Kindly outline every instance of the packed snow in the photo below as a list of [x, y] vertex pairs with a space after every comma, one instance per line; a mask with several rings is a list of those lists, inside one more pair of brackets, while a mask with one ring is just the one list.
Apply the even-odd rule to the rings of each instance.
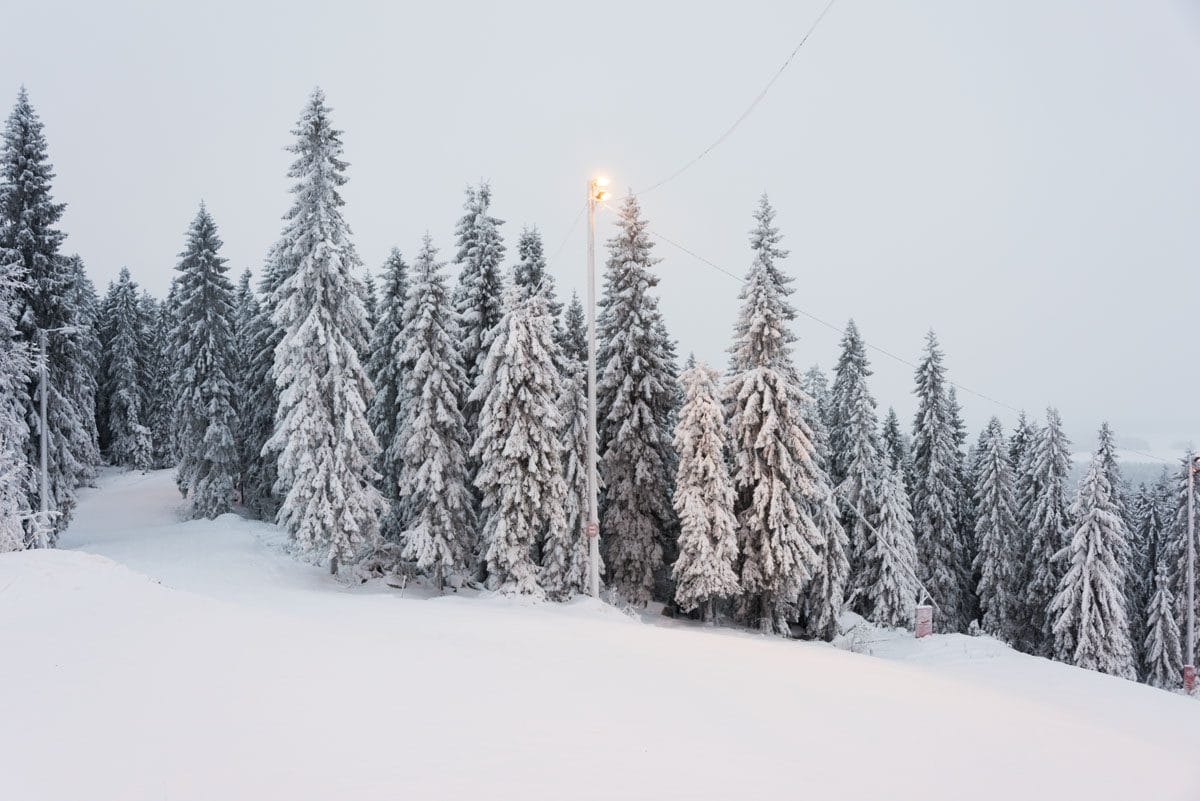
[[1115, 799], [1189, 800], [1200, 796], [1200, 705], [1179, 695], [1014, 652], [992, 639], [944, 634], [923, 640], [859, 623], [830, 645], [792, 641], [653, 616], [635, 617], [589, 599], [558, 604], [467, 592], [439, 597], [378, 582], [352, 587], [288, 556], [280, 529], [230, 515], [187, 523], [171, 472], [107, 472], [84, 497], [59, 549], [0, 554], [0, 637], [6, 655], [0, 692], [0, 798], [24, 801], [246, 799], [548, 798], [827, 799]]

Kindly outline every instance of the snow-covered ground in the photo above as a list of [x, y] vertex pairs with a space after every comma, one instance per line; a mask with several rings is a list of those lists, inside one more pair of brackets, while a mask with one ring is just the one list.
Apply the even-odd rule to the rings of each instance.
[[851, 632], [841, 643], [861, 653], [654, 618], [636, 619], [587, 600], [557, 606], [496, 597], [429, 597], [376, 584], [351, 588], [284, 555], [275, 527], [227, 516], [214, 522], [178, 522], [180, 503], [169, 472], [106, 474], [101, 489], [87, 492], [61, 550], [0, 555], [0, 799], [19, 801], [351, 799], [887, 799], [891, 801], [1054, 799], [1193, 801], [1200, 797], [1200, 704], [1186, 698], [1015, 653], [990, 640], [950, 635], [922, 640], [872, 629]]

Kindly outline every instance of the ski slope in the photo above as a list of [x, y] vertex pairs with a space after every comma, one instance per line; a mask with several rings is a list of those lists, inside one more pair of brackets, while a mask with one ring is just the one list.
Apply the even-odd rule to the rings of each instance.
[[169, 473], [108, 473], [85, 497], [60, 550], [0, 555], [0, 799], [16, 801], [247, 801], [327, 799], [887, 799], [891, 801], [1054, 799], [1193, 801], [1200, 797], [1200, 705], [1190, 699], [1015, 653], [992, 640], [953, 635], [922, 640], [866, 628], [845, 635], [839, 648], [625, 614], [588, 600], [558, 605], [495, 597], [438, 596], [376, 584], [350, 587], [288, 557], [275, 527], [227, 516], [211, 522], [178, 522], [181, 504]]

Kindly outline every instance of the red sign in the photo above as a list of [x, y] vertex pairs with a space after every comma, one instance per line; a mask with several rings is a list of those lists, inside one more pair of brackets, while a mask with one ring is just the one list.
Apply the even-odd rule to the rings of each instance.
[[589, 538], [593, 538], [598, 536], [598, 523], [590, 522], [585, 525], [584, 530], [585, 536]]
[[1191, 693], [1195, 687], [1196, 673], [1194, 665], [1185, 665], [1183, 671], [1184, 683], [1184, 687], [1187, 692]]
[[922, 638], [933, 634], [933, 607], [929, 605], [917, 605], [915, 611], [915, 632], [917, 638]]

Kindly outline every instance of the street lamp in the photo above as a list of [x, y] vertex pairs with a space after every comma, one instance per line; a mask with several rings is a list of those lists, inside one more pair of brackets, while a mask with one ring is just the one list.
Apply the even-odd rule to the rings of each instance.
[[605, 189], [609, 182], [607, 178], [595, 177], [588, 182], [587, 302], [588, 306], [588, 380], [587, 389], [588, 411], [587, 446], [588, 515], [585, 531], [589, 545], [589, 558], [588, 581], [589, 594], [594, 598], [599, 597], [599, 542], [597, 456], [596, 340], [595, 289], [595, 217], [596, 203], [608, 200], [609, 194]]
[[40, 511], [35, 527], [35, 538], [37, 547], [44, 547], [48, 544], [46, 534], [49, 529], [49, 517], [48, 438], [47, 411], [48, 361], [48, 335], [58, 333], [70, 335], [80, 330], [78, 326], [64, 326], [51, 329], [38, 329], [38, 353], [40, 422]]

